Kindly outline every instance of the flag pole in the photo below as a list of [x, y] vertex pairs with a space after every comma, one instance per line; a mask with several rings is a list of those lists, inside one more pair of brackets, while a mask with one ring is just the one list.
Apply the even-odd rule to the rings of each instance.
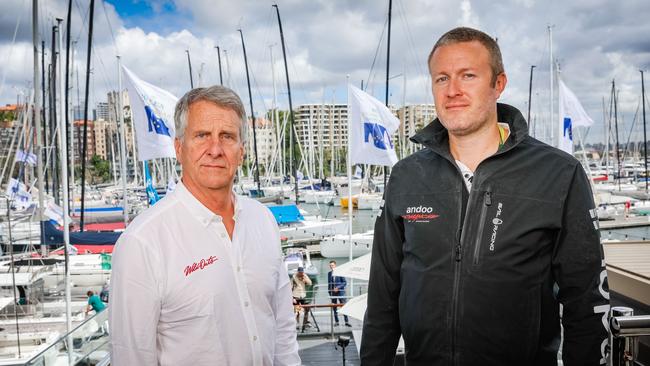
[[120, 159], [121, 181], [123, 196], [123, 217], [125, 225], [128, 225], [129, 218], [128, 209], [129, 211], [128, 203], [127, 188], [126, 165], [126, 144], [125, 129], [123, 115], [123, 109], [122, 102], [123, 96], [122, 92], [123, 88], [122, 83], [122, 73], [120, 55], [117, 56], [118, 72], [118, 104], [117, 102], [118, 110], [118, 118], [120, 133]]
[[[348, 210], [348, 229], [349, 261], [351, 262], [353, 258], [352, 243], [352, 222], [353, 210], [352, 187], [352, 174], [351, 151], [351, 140], [350, 136], [351, 126], [351, 117], [349, 112], [350, 100], [349, 79], [350, 75], [346, 75], [346, 85], [348, 104], [348, 119], [347, 123], [348, 131], [347, 162], [348, 194], [347, 208]], [[354, 296], [353, 279], [350, 279], [350, 297]]]

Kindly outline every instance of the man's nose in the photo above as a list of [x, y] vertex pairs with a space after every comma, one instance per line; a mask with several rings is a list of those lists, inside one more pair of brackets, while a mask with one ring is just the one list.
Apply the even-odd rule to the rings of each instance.
[[219, 136], [210, 138], [207, 152], [212, 156], [219, 156], [223, 154], [223, 148], [222, 143], [218, 137]]
[[447, 87], [447, 95], [450, 97], [454, 97], [462, 94], [462, 91], [461, 86], [458, 79], [454, 77], [452, 77], [451, 79], [450, 77]]

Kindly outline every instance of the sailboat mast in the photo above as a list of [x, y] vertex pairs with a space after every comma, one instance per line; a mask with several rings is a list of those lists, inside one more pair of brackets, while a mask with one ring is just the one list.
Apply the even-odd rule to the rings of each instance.
[[84, 111], [82, 147], [81, 161], [82, 165], [81, 174], [81, 196], [80, 231], [83, 232], [84, 228], [85, 194], [85, 178], [87, 154], [87, 135], [88, 113], [89, 85], [91, 56], [92, 48], [92, 42], [94, 10], [94, 6], [95, 0], [90, 0], [89, 19], [89, 28], [87, 50], [87, 58], [85, 88]]
[[221, 58], [220, 54], [221, 54], [219, 45], [214, 47], [217, 49], [218, 62], [219, 72], [220, 81], [220, 85], [223, 86], [223, 80], [222, 69]]
[[534, 69], [536, 66], [535, 65], [531, 65], [530, 70], [529, 90], [528, 97], [528, 111], [527, 120], [529, 127], [529, 128], [532, 133], [532, 137], [535, 137], [535, 131], [532, 127], [531, 118], [531, 109], [532, 91], [533, 73]]
[[550, 89], [550, 114], [549, 118], [550, 124], [550, 141], [552, 146], [556, 146], [554, 139], [554, 132], [555, 128], [553, 127], [554, 123], [554, 76], [553, 48], [552, 37], [552, 26], [550, 25], [548, 26], [549, 40], [550, 49], [549, 56], [549, 67]]
[[241, 38], [244, 57], [247, 80], [247, 85], [248, 89], [250, 106], [251, 118], [253, 130], [253, 135], [254, 155], [255, 165], [254, 180], [257, 185], [258, 194], [261, 194], [261, 188], [259, 174], [259, 169], [258, 156], [256, 134], [256, 124], [254, 114], [252, 96], [247, 58], [247, 55], [242, 30], [238, 28]]
[[122, 94], [122, 76], [120, 56], [117, 56], [118, 72], [118, 82], [117, 105], [118, 109], [117, 113], [120, 132], [120, 161], [121, 179], [123, 198], [123, 216], [125, 225], [128, 225], [129, 217], [129, 211], [127, 189], [127, 178], [126, 173], [127, 169], [126, 164], [126, 140], [125, 125], [123, 117]]
[[644, 153], [645, 175], [645, 186], [646, 194], [648, 191], [648, 167], [647, 146], [646, 123], [645, 97], [644, 80], [644, 71], [640, 70], [641, 75], [642, 95], [642, 104], [643, 120], [644, 142]]
[[40, 43], [38, 29], [38, 0], [32, 0], [33, 9], [32, 13], [33, 51], [33, 71], [34, 103], [34, 127], [36, 131], [37, 144], [36, 148], [37, 158], [37, 175], [38, 197], [38, 205], [37, 218], [39, 221], [40, 229], [41, 249], [43, 255], [46, 251], [46, 247], [44, 243], [43, 229], [44, 191], [43, 156], [43, 140], [41, 124], [41, 89], [41, 85], [39, 65], [39, 52], [38, 47]]
[[293, 175], [294, 179], [295, 201], [297, 206], [299, 199], [297, 169], [298, 169], [295, 158], [295, 140], [297, 140], [297, 135], [294, 141], [294, 134], [295, 124], [292, 104], [292, 100], [290, 84], [286, 54], [286, 50], [281, 20], [278, 5], [275, 4], [271, 7], [275, 7], [277, 15], [282, 47], [285, 70], [286, 81], [288, 94], [289, 104], [290, 131], [290, 135], [292, 142], [290, 147], [291, 151], [291, 158], [290, 164], [292, 168], [290, 173]]
[[[385, 103], [386, 107], [389, 108], [389, 82], [390, 78], [389, 74], [390, 66], [390, 59], [391, 31], [392, 9], [392, 0], [389, 0], [388, 19], [387, 47], [386, 78]], [[383, 173], [384, 189], [387, 184], [387, 178], [388, 170], [384, 165], [383, 169]], [[352, 260], [351, 251], [350, 249], [350, 260]]]
[[614, 113], [615, 134], [616, 140], [615, 145], [615, 149], [617, 164], [618, 180], [619, 192], [621, 189], [621, 166], [619, 150], [619, 135], [618, 131], [617, 110], [617, 99], [615, 86], [615, 82], [613, 79], [612, 84], [612, 89]]
[[193, 78], [191, 62], [189, 50], [185, 50], [187, 57], [188, 62], [189, 72], [190, 79], [191, 89], [194, 89]]
[[[57, 109], [57, 94], [56, 87], [58, 78], [57, 77], [57, 68], [58, 64], [57, 59], [57, 33], [60, 26], [56, 25], [52, 27], [51, 59], [50, 70], [50, 84], [49, 82], [50, 97], [50, 132], [48, 146], [50, 142], [54, 152], [50, 154], [52, 185], [52, 194], [56, 203], [60, 205], [58, 170], [57, 164], [58, 154], [56, 134], [58, 116]], [[57, 22], [60, 24], [61, 19], [57, 18]]]
[[[65, 99], [62, 111], [65, 115], [65, 120], [64, 131], [66, 135], [66, 141], [71, 141], [70, 130], [69, 101], [70, 79], [70, 53], [71, 31], [71, 18], [72, 0], [68, 0], [68, 5], [66, 23], [66, 48], [65, 71], [65, 88], [64, 97]], [[62, 149], [66, 149], [66, 161], [62, 164], [70, 164], [72, 171], [74, 168], [70, 163], [69, 159], [71, 150], [71, 144], [67, 144], [61, 147]], [[71, 188], [67, 186], [63, 188], [68, 191], [68, 197], [71, 197]], [[72, 181], [72, 185], [74, 186], [74, 181]]]

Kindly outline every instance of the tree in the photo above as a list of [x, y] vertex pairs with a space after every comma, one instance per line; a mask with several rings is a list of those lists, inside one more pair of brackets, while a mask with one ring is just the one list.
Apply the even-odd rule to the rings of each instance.
[[90, 160], [90, 178], [91, 184], [103, 183], [110, 180], [111, 174], [110, 164], [107, 160], [103, 160], [100, 156], [94, 154]]

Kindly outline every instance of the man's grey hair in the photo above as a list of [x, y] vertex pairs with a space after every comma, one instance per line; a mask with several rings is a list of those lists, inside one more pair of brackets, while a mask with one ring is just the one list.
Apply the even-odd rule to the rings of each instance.
[[498, 43], [490, 36], [482, 31], [467, 27], [458, 27], [449, 31], [440, 37], [441, 38], [437, 41], [429, 55], [427, 63], [429, 66], [434, 53], [439, 47], [460, 43], [476, 41], [482, 44], [487, 50], [489, 54], [491, 70], [492, 70], [492, 86], [494, 87], [498, 75], [504, 73], [504, 69], [501, 52]]
[[247, 141], [247, 135], [248, 123], [244, 106], [239, 96], [232, 89], [219, 85], [215, 85], [208, 87], [201, 87], [190, 90], [182, 97], [178, 101], [175, 108], [174, 119], [177, 138], [182, 139], [187, 123], [188, 114], [190, 105], [199, 101], [205, 101], [210, 102], [222, 108], [231, 110], [239, 116], [240, 120], [240, 127], [239, 132], [242, 145]]

